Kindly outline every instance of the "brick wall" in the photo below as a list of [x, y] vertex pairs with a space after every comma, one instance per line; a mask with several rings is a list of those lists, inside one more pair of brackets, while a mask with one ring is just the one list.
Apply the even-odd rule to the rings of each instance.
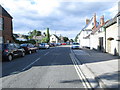
[[13, 30], [12, 25], [12, 18], [6, 17], [7, 16], [2, 16], [4, 25], [3, 28], [2, 32], [1, 30], [0, 32], [0, 36], [2, 36], [4, 40], [4, 43], [7, 43], [8, 39], [10, 42], [13, 42], [12, 34], [13, 34], [12, 28]]

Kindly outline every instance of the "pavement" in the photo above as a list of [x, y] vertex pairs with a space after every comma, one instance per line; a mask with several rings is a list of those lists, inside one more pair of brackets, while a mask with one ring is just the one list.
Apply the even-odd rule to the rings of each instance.
[[119, 79], [120, 71], [118, 65], [118, 60], [120, 60], [120, 57], [111, 55], [107, 53], [103, 53], [98, 51], [87, 49], [83, 48], [85, 49], [77, 50], [72, 50], [72, 51], [77, 59], [78, 62], [80, 62], [81, 69], [87, 79], [93, 88], [107, 88], [105, 89], [110, 88], [117, 88], [115, 89], [119, 88], [120, 82], [119, 84]]

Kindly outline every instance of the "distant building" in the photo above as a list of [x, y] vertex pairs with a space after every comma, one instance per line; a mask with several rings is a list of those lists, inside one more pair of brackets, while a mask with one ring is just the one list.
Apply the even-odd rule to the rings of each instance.
[[7, 43], [14, 42], [13, 39], [13, 32], [12, 19], [13, 19], [11, 15], [0, 5], [0, 43]]
[[96, 14], [94, 14], [94, 16], [90, 19], [92, 20], [86, 19], [86, 23], [85, 27], [81, 30], [78, 36], [78, 38], [77, 42], [79, 42], [81, 47], [86, 47], [90, 48], [91, 44], [90, 46], [90, 37], [89, 36], [92, 31], [93, 28], [94, 30], [97, 26], [98, 25], [96, 19]]
[[60, 41], [59, 37], [57, 35], [53, 34], [50, 36], [50, 43], [59, 43]]
[[33, 36], [33, 39], [39, 41], [40, 41], [44, 38], [46, 37], [43, 35], [40, 36]]

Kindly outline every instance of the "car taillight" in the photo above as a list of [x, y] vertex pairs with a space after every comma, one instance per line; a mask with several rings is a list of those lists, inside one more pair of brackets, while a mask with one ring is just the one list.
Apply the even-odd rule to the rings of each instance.
[[6, 52], [8, 52], [8, 49], [5, 49], [7, 50], [3, 50]]

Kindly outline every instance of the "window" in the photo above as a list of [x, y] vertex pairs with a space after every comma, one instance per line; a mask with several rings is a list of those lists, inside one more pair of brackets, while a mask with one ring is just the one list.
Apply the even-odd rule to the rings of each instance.
[[3, 18], [0, 17], [0, 30], [3, 30]]
[[0, 43], [3, 43], [3, 39], [4, 38], [0, 37]]

